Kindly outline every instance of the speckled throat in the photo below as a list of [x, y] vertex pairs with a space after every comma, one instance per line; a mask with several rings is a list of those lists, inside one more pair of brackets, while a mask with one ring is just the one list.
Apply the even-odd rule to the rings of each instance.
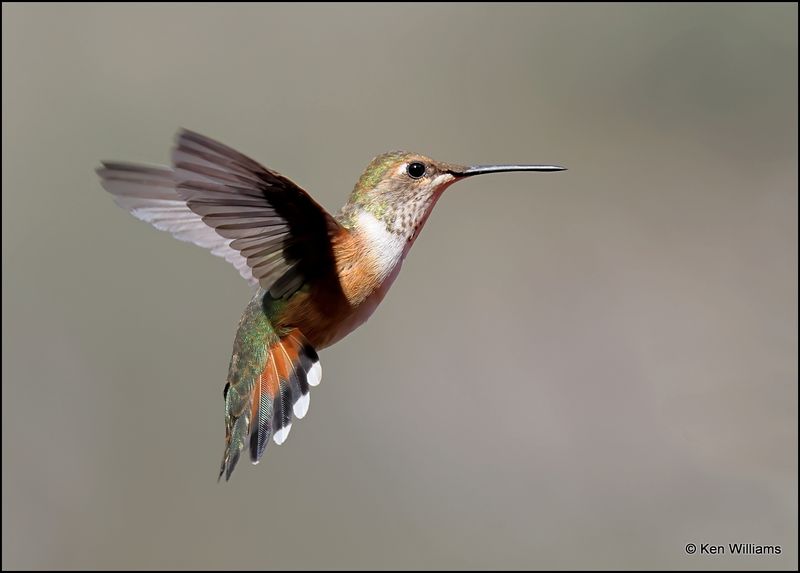
[[360, 205], [349, 203], [344, 206], [337, 218], [342, 225], [353, 231], [357, 230], [360, 213], [368, 213], [383, 223], [388, 232], [408, 239], [416, 236], [438, 198], [439, 194], [432, 194], [432, 197], [415, 197], [398, 202], [387, 199], [377, 199]]

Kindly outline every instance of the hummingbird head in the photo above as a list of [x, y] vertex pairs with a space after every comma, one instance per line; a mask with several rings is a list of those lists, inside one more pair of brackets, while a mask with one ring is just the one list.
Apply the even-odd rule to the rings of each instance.
[[465, 166], [436, 161], [423, 155], [404, 151], [393, 151], [375, 157], [363, 172], [352, 193], [346, 210], [367, 212], [385, 224], [389, 231], [414, 236], [422, 226], [444, 190], [455, 182], [474, 175], [512, 171], [557, 171], [565, 169], [557, 166], [531, 165], [491, 165]]

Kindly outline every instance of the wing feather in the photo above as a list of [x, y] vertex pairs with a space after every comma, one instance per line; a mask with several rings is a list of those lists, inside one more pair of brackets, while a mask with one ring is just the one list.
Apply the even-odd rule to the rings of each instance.
[[114, 196], [116, 202], [138, 218], [173, 234], [176, 238], [196, 244], [229, 261], [251, 285], [259, 284], [275, 298], [288, 297], [308, 282], [334, 271], [331, 236], [346, 231], [297, 184], [227, 146], [190, 130], [179, 130], [172, 156], [173, 168], [147, 166], [117, 162], [105, 162], [98, 171], [104, 188]]

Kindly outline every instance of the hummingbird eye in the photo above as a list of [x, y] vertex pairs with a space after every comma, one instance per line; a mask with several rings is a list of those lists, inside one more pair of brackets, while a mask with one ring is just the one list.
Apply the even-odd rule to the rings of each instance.
[[407, 167], [407, 172], [410, 177], [414, 179], [418, 179], [422, 177], [426, 171], [426, 167], [424, 163], [418, 162], [411, 162]]

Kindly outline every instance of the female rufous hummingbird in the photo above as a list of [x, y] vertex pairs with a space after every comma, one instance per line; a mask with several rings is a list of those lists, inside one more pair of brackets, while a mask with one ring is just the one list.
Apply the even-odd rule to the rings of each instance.
[[296, 183], [229, 147], [192, 131], [180, 130], [172, 154], [172, 167], [155, 167], [119, 162], [103, 162], [98, 172], [105, 190], [134, 216], [228, 260], [250, 284], [258, 288], [239, 321], [224, 391], [226, 439], [220, 474], [229, 479], [245, 447], [253, 464], [259, 462], [270, 439], [281, 445], [289, 435], [293, 417], [304, 418], [309, 406], [309, 388], [320, 383], [321, 369], [317, 351], [334, 344], [367, 320], [383, 299], [397, 275], [405, 257], [442, 193], [453, 183], [474, 175], [515, 171], [561, 171], [563, 167], [544, 165], [482, 165], [469, 167], [435, 161], [422, 155], [397, 150], [374, 157], [359, 179], [341, 212], [333, 217]]

